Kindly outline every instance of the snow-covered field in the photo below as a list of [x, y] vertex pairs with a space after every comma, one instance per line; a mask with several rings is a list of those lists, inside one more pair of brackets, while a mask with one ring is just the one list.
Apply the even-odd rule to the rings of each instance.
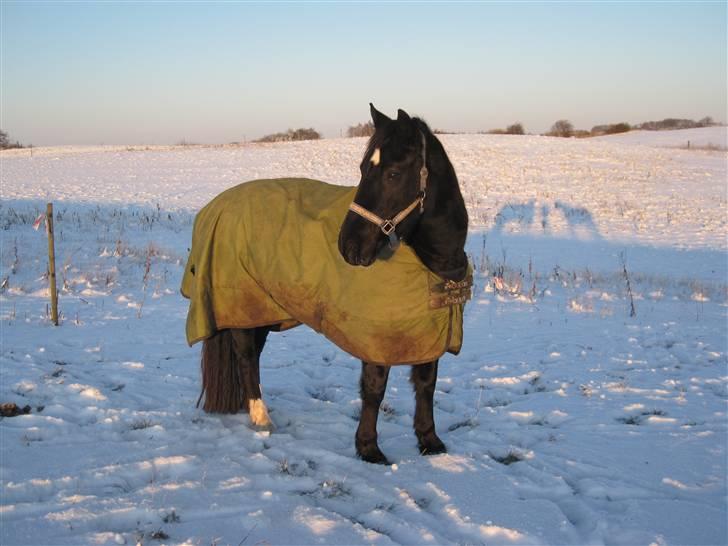
[[666, 131], [631, 131], [627, 133], [598, 137], [593, 140], [602, 140], [627, 144], [640, 145], [656, 147], [710, 149], [726, 151], [728, 144], [728, 126], [711, 127]]
[[[726, 152], [643, 146], [618, 136], [595, 140], [450, 134], [441, 137], [458, 173], [472, 222], [468, 250], [477, 273], [473, 300], [466, 306], [464, 351], [441, 359], [435, 419], [450, 454], [421, 458], [411, 428], [413, 403], [407, 368], [394, 368], [380, 418], [380, 445], [394, 466], [374, 466], [355, 459], [353, 438], [358, 417], [358, 362], [309, 329], [301, 328], [271, 336], [261, 364], [264, 393], [277, 429], [272, 433], [252, 431], [246, 415], [207, 415], [194, 407], [199, 394], [198, 347], [188, 348], [183, 337], [187, 303], [178, 293], [195, 211], [223, 189], [247, 179], [297, 175], [354, 185], [365, 140], [355, 139], [234, 147], [42, 149], [1, 154], [0, 401], [30, 407], [29, 414], [0, 419], [0, 544], [450, 544], [724, 544], [728, 543], [726, 491], [728, 372]], [[54, 202], [61, 325], [53, 328], [47, 319], [46, 237], [30, 226], [49, 200]]]

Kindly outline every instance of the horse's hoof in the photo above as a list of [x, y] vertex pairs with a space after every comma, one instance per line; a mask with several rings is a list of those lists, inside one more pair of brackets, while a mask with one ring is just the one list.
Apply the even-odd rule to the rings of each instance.
[[252, 424], [251, 428], [256, 432], [264, 432], [273, 433], [276, 429], [275, 425], [271, 422], [270, 423], [263, 425]]
[[392, 463], [382, 454], [380, 453], [376, 455], [360, 455], [360, 458], [364, 461], [369, 463], [383, 465], [388, 466]]
[[374, 464], [387, 465], [391, 464], [378, 447], [375, 446], [373, 449], [361, 450], [357, 449], [357, 454], [363, 461]]
[[443, 442], [439, 438], [435, 438], [435, 440], [425, 443], [421, 441], [418, 445], [421, 455], [425, 456], [438, 454], [447, 453], [447, 449]]

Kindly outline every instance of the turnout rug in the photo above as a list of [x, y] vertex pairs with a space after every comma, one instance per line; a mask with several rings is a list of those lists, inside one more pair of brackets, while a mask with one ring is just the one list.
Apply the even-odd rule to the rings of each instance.
[[472, 270], [462, 282], [446, 281], [425, 267], [410, 247], [403, 243], [388, 259], [378, 259], [369, 267], [353, 266], [346, 263], [338, 251], [337, 242], [340, 227], [356, 192], [356, 187], [337, 186], [309, 179], [275, 179], [246, 182], [221, 193], [196, 215], [191, 248], [180, 291], [190, 302], [186, 326], [187, 341], [191, 345], [227, 328], [247, 328], [280, 324], [281, 331], [304, 323], [352, 355], [367, 362], [386, 365], [427, 363], [448, 352], [457, 354], [462, 347], [462, 306], [470, 296]]

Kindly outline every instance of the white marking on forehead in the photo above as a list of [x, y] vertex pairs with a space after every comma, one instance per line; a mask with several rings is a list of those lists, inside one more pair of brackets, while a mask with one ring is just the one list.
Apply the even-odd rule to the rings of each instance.
[[375, 149], [370, 159], [371, 163], [375, 166], [379, 165], [381, 159], [380, 154], [381, 156], [380, 148], [375, 148]]

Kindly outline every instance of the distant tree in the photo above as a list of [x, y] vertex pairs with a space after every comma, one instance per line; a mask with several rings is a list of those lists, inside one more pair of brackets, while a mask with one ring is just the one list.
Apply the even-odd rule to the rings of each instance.
[[574, 128], [570, 121], [566, 120], [558, 120], [553, 124], [549, 133], [550, 136], [565, 137], [567, 138], [573, 136]]
[[689, 120], [684, 120], [676, 118], [667, 118], [658, 123], [658, 125], [665, 129], [670, 130], [677, 129], [686, 128], [690, 125]]
[[590, 132], [590, 136], [597, 136], [611, 134], [623, 133], [632, 130], [632, 128], [629, 123], [623, 122], [614, 124], [600, 125], [592, 127]]
[[353, 138], [354, 137], [371, 137], [374, 133], [374, 126], [371, 121], [366, 123], [361, 123], [354, 126], [350, 126], [347, 130], [347, 137]]
[[301, 128], [293, 131], [291, 140], [297, 141], [302, 140], [317, 140], [321, 138], [321, 134], [312, 128]]
[[321, 134], [312, 128], [300, 128], [298, 129], [290, 129], [284, 133], [277, 133], [265, 136], [257, 140], [256, 142], [268, 142], [266, 143], [275, 142], [297, 141], [306, 140], [316, 140], [321, 138]]
[[525, 134], [524, 129], [521, 123], [514, 123], [506, 128], [505, 133], [511, 135], [523, 135]]
[[626, 122], [622, 122], [611, 125], [608, 129], [608, 134], [613, 134], [629, 132], [631, 128], [630, 124]]
[[6, 149], [21, 148], [23, 147], [18, 141], [12, 142], [10, 140], [7, 133], [4, 131], [0, 130], [0, 149]]
[[660, 121], [650, 121], [644, 122], [635, 127], [638, 129], [645, 130], [669, 130], [684, 129], [713, 126], [716, 123], [710, 117], [706, 117], [698, 121], [688, 119], [672, 118], [666, 118]]

